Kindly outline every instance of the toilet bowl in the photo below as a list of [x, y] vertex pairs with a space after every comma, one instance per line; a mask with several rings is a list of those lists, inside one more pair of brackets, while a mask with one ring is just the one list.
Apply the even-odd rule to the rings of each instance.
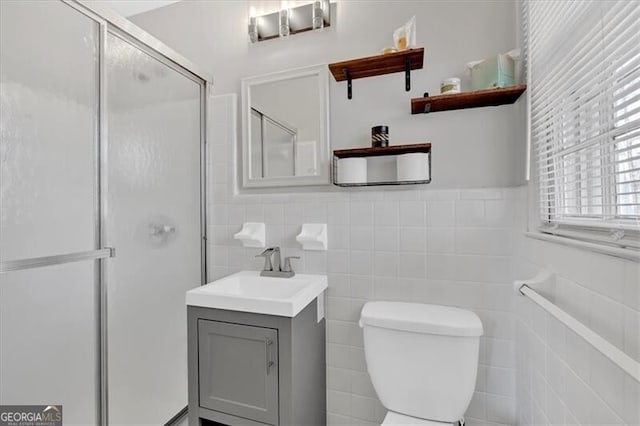
[[457, 308], [425, 304], [381, 301], [366, 303], [361, 314], [360, 325], [363, 329], [366, 364], [374, 388], [383, 406], [388, 410], [382, 425], [434, 425], [453, 424], [461, 419], [469, 405], [474, 391], [478, 365], [479, 339], [483, 332], [482, 323], [476, 314], [470, 311]]

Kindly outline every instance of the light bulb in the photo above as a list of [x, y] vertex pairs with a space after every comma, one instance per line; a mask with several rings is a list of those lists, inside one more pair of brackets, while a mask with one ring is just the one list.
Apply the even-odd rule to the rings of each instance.
[[288, 2], [285, 0], [281, 2], [281, 8], [279, 12], [279, 33], [280, 37], [285, 37], [290, 35], [289, 14]]
[[324, 13], [321, 0], [317, 0], [313, 2], [312, 13], [312, 28], [315, 30], [319, 30], [323, 29], [324, 25]]
[[258, 26], [255, 7], [251, 6], [249, 10], [248, 34], [251, 43], [257, 42], [259, 38], [258, 31]]

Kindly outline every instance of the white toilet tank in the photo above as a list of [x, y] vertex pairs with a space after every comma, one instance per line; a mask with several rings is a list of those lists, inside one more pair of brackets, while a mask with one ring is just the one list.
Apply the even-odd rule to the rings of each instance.
[[362, 310], [360, 322], [364, 335], [364, 346], [368, 372], [382, 404], [389, 410], [412, 417], [452, 423], [458, 421], [464, 414], [471, 400], [474, 391], [478, 366], [479, 338], [483, 332], [482, 324], [476, 313], [458, 308], [414, 303], [390, 302], [367, 302]]

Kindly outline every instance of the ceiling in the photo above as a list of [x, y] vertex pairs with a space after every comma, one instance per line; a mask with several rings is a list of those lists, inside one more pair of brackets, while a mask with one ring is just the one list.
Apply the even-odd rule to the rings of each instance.
[[122, 15], [128, 17], [162, 7], [178, 2], [179, 0], [103, 0], [107, 5]]

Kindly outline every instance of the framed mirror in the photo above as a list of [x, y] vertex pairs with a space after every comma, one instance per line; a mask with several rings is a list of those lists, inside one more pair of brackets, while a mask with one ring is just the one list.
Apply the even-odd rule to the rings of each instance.
[[243, 187], [274, 187], [330, 184], [330, 165], [328, 72], [326, 65], [313, 66], [265, 75], [246, 78], [242, 80], [242, 123], [243, 127], [242, 160]]

